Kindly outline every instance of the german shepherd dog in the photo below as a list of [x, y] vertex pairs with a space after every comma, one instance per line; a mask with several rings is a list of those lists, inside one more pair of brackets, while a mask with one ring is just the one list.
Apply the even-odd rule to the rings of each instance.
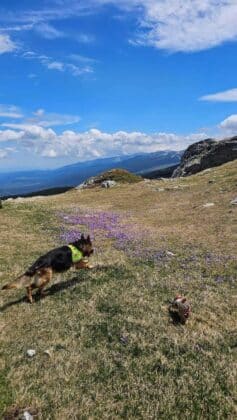
[[30, 303], [33, 303], [32, 290], [38, 288], [41, 295], [42, 295], [45, 287], [51, 280], [54, 273], [60, 274], [67, 271], [74, 266], [77, 269], [88, 268], [86, 269], [93, 268], [89, 265], [87, 257], [88, 259], [93, 252], [93, 248], [90, 236], [85, 237], [81, 235], [80, 239], [68, 245], [53, 249], [39, 258], [27, 269], [25, 273], [13, 281], [3, 286], [2, 290], [15, 289], [26, 287], [28, 299]]

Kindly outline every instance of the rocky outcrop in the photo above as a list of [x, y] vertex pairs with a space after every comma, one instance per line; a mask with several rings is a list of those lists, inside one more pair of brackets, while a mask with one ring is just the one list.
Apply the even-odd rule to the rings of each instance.
[[101, 185], [102, 188], [111, 188], [117, 185], [117, 183], [115, 181], [111, 180], [106, 180], [102, 182]]
[[87, 180], [82, 184], [75, 188], [78, 189], [85, 189], [92, 188], [100, 186], [104, 188], [109, 188], [114, 186], [118, 184], [131, 183], [136, 183], [142, 181], [142, 178], [123, 169], [112, 169], [96, 176], [92, 177]]
[[188, 147], [181, 158], [181, 162], [177, 169], [173, 172], [172, 177], [182, 177], [194, 174], [206, 169], [224, 164], [237, 158], [237, 136], [233, 137], [222, 140], [208, 139], [195, 143]]

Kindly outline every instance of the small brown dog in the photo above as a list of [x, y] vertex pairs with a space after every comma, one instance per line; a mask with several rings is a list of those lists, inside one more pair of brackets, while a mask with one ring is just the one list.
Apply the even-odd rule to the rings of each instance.
[[93, 252], [93, 248], [90, 236], [86, 238], [82, 234], [80, 239], [68, 245], [57, 248], [52, 250], [40, 257], [29, 267], [25, 273], [3, 287], [2, 290], [15, 289], [26, 287], [28, 300], [33, 304], [32, 290], [36, 288], [40, 290], [40, 294], [42, 294], [45, 287], [51, 280], [54, 273], [60, 274], [67, 271], [73, 267], [77, 269], [93, 268], [89, 264], [88, 258], [89, 258]]

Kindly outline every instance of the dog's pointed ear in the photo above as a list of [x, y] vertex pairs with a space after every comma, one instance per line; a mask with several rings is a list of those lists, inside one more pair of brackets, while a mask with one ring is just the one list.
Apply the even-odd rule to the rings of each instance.
[[84, 234], [81, 234], [81, 240], [84, 241], [85, 239]]
[[88, 235], [87, 238], [87, 242], [91, 243], [89, 242], [91, 242], [90, 235]]

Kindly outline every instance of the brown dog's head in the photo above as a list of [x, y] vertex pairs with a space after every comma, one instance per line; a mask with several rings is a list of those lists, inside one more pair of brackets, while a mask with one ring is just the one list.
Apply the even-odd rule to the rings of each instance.
[[82, 253], [84, 258], [85, 257], [90, 257], [93, 252], [94, 252], [91, 240], [89, 234], [86, 239], [84, 236], [84, 234], [82, 234], [80, 239], [74, 242], [73, 245], [76, 246]]

